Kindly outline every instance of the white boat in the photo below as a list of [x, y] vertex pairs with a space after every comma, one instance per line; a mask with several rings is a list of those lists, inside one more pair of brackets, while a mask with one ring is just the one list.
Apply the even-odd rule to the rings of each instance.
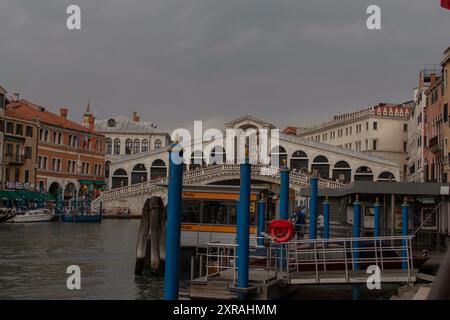
[[50, 221], [54, 218], [55, 214], [48, 209], [33, 209], [35, 210], [31, 210], [24, 212], [18, 212], [13, 219], [12, 219], [6, 222], [15, 223], [38, 222], [45, 222]]

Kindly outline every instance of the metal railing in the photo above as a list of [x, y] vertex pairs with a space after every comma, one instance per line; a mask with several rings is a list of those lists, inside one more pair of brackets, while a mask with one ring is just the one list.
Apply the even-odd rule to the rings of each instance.
[[[414, 278], [413, 273], [414, 267], [411, 241], [413, 236], [394, 236], [303, 240], [293, 240], [283, 244], [276, 244], [271, 241], [270, 236], [265, 233], [265, 247], [260, 247], [251, 243], [249, 257], [249, 270], [256, 269], [266, 271], [269, 279], [270, 274], [279, 279], [283, 279], [290, 283], [295, 283], [297, 279], [307, 276], [311, 283], [321, 283], [321, 279], [327, 276], [328, 271], [332, 272], [334, 279], [338, 278], [343, 279], [340, 283], [349, 283], [353, 281], [352, 276], [360, 270], [364, 271], [370, 266], [378, 266], [381, 271], [398, 270], [402, 271], [397, 281], [403, 281], [412, 282]], [[218, 243], [208, 243], [205, 256], [206, 262], [206, 277], [218, 275], [225, 271], [231, 273], [232, 282], [236, 285], [237, 271], [236, 261], [237, 257], [237, 244]]]

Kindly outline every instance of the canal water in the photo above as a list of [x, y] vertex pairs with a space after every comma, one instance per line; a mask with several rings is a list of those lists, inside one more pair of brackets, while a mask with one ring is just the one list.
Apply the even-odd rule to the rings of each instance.
[[[140, 220], [116, 220], [106, 219], [99, 223], [66, 223], [0, 224], [0, 299], [161, 299], [163, 291], [163, 278], [148, 275], [135, 277], [134, 272], [135, 254], [137, 237]], [[66, 284], [67, 279], [66, 268], [71, 265], [78, 265], [81, 270], [81, 290], [68, 290]], [[183, 281], [181, 290], [186, 291], [184, 284], [188, 281]]]
[[[107, 219], [99, 223], [66, 223], [0, 224], [0, 299], [161, 299], [163, 292], [163, 278], [148, 275], [134, 276], [135, 254], [139, 220], [115, 220]], [[288, 298], [293, 299], [351, 299], [356, 297], [360, 299], [379, 299], [388, 298], [394, 291], [396, 287], [384, 287], [382, 291], [371, 292], [363, 288], [358, 288], [357, 293], [348, 286], [312, 286], [304, 288]], [[66, 268], [71, 265], [78, 265], [81, 270], [81, 290], [68, 290], [66, 285], [67, 277]], [[187, 291], [188, 275], [183, 275], [179, 291]]]

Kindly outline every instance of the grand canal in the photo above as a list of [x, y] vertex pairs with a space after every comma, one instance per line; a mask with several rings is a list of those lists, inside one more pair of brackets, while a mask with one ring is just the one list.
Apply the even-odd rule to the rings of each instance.
[[[139, 220], [105, 220], [98, 224], [64, 223], [0, 224], [0, 299], [158, 299], [162, 298], [163, 282], [163, 277], [143, 276], [135, 277], [134, 272], [135, 253]], [[68, 290], [66, 284], [67, 277], [66, 268], [70, 265], [78, 265], [81, 270], [81, 290]]]
[[[0, 224], [0, 299], [161, 299], [163, 291], [163, 278], [148, 275], [136, 277], [134, 273], [135, 252], [139, 220], [105, 220], [100, 224], [64, 223]], [[350, 286], [313, 286], [301, 289], [289, 299], [353, 299], [352, 290]], [[66, 284], [67, 277], [66, 270], [69, 265], [78, 265], [81, 270], [81, 290], [68, 290]], [[389, 297], [396, 288], [391, 286], [383, 286], [383, 290], [372, 293], [361, 287], [359, 299], [384, 299]], [[180, 285], [182, 291], [187, 291], [187, 279], [183, 279]]]

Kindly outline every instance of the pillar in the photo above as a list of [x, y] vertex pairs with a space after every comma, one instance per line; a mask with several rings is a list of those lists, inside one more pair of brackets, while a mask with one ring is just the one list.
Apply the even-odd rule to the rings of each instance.
[[280, 219], [283, 220], [289, 220], [289, 169], [286, 165], [286, 161], [284, 164], [285, 164], [280, 170]]
[[329, 239], [329, 223], [330, 217], [329, 218], [330, 211], [329, 213], [330, 208], [330, 204], [328, 200], [328, 195], [323, 203], [324, 218], [323, 237], [321, 238], [328, 239]]
[[359, 270], [359, 261], [358, 263], [359, 255], [359, 240], [358, 240], [360, 233], [360, 215], [361, 205], [358, 199], [358, 195], [357, 194], [355, 202], [353, 204], [354, 211], [353, 224], [353, 236], [355, 239], [353, 246], [354, 254], [353, 253], [354, 261], [354, 270]]
[[249, 164], [248, 153], [247, 149], [244, 162], [240, 164], [240, 188], [239, 209], [237, 213], [237, 253], [238, 259], [237, 263], [238, 269], [238, 278], [237, 284], [238, 288], [248, 288], [249, 268], [249, 241], [250, 231], [249, 233], [250, 201], [251, 175], [251, 165]]
[[265, 230], [265, 226], [266, 208], [266, 201], [262, 197], [258, 204], [258, 232], [257, 234], [258, 238], [257, 242], [258, 246], [264, 246], [264, 240], [262, 234]]
[[[402, 207], [402, 236], [405, 237], [408, 235], [408, 224], [409, 226], [408, 220], [408, 216], [409, 204], [407, 203], [406, 196], [405, 199], [401, 207]], [[408, 241], [405, 239], [403, 239], [402, 262], [402, 269], [406, 270], [408, 267], [408, 263], [407, 259], [408, 259], [407, 247]]]
[[310, 229], [309, 233], [310, 239], [316, 239], [317, 227], [317, 214], [318, 192], [318, 180], [316, 175], [314, 174], [310, 179], [310, 190], [311, 188], [309, 205], [310, 209], [309, 213], [310, 217]]
[[182, 150], [181, 146], [177, 144], [173, 144], [169, 149], [169, 177], [168, 192], [167, 215], [166, 249], [165, 272], [164, 295], [164, 300], [174, 300], [178, 299], [179, 269], [180, 247], [180, 238], [182, 190], [183, 165], [181, 160], [182, 154]]
[[379, 237], [380, 235], [380, 208], [381, 206], [379, 202], [378, 203], [378, 198], [376, 198], [376, 202], [374, 205], [374, 237]]

